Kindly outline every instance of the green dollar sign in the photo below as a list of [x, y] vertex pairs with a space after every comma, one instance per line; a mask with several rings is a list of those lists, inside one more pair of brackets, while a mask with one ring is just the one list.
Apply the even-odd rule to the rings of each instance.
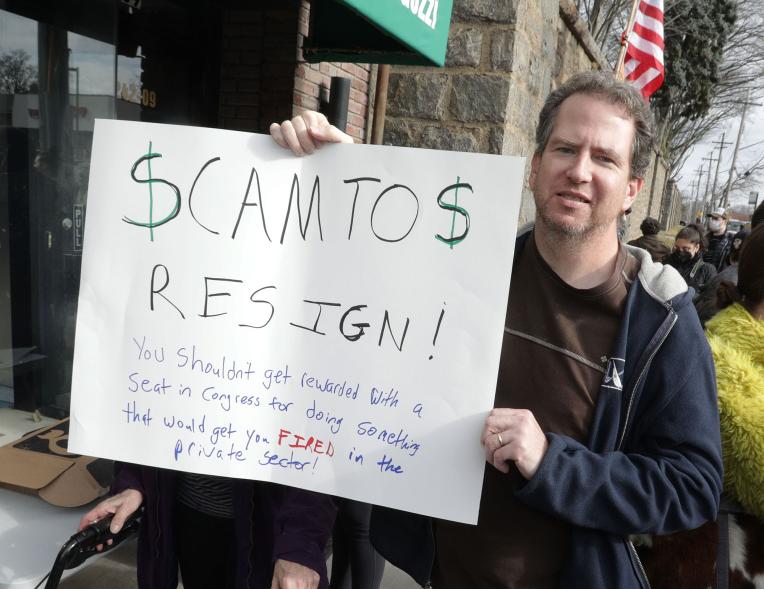
[[[436, 233], [435, 238], [449, 246], [451, 249], [465, 239], [470, 229], [470, 220], [468, 211], [462, 207], [458, 206], [458, 192], [460, 188], [465, 188], [472, 192], [474, 192], [470, 184], [460, 182], [460, 178], [457, 177], [456, 183], [448, 186], [441, 191], [437, 198], [438, 207], [452, 212], [452, 217], [450, 237], [446, 238]], [[464, 218], [465, 226], [463, 233], [457, 236], [454, 235], [456, 214], [460, 215]], [[444, 196], [450, 191], [454, 191], [454, 200], [453, 204], [444, 202]]]
[[[141, 227], [149, 228], [151, 242], [154, 238], [153, 229], [166, 223], [178, 216], [181, 208], [181, 193], [177, 186], [166, 180], [159, 178], [152, 178], [151, 165], [151, 159], [162, 157], [161, 153], [156, 153], [152, 152], [152, 142], [149, 143], [148, 153], [140, 157], [134, 164], [131, 170], [131, 177], [135, 182], [143, 184], [148, 184], [149, 192], [149, 218], [148, 222], [144, 222], [136, 221], [127, 217], [122, 217], [124, 222]], [[154, 203], [153, 184], [158, 183], [164, 184], [171, 188], [175, 194], [175, 202], [173, 210], [164, 218], [158, 221], [154, 221]], [[145, 161], [147, 162], [148, 174], [148, 179], [139, 179], [136, 175], [136, 171], [139, 165]]]

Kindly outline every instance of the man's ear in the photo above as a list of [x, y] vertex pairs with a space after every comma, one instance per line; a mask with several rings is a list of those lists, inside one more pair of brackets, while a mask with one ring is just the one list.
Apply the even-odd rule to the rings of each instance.
[[621, 211], [623, 213], [632, 206], [644, 184], [644, 178], [633, 178], [628, 181], [626, 195]]
[[531, 162], [531, 169], [529, 179], [529, 186], [532, 191], [535, 190], [536, 178], [541, 157], [539, 153], [534, 153]]

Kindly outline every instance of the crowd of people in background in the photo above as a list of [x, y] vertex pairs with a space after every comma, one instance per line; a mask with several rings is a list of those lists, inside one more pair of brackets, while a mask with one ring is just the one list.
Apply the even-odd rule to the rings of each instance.
[[[755, 210], [749, 225], [734, 233], [727, 231], [728, 216], [723, 209], [716, 209], [708, 215], [708, 232], [697, 224], [684, 225], [676, 235], [673, 250], [661, 258], [662, 249], [655, 246], [656, 242], [664, 245], [658, 236], [660, 228], [656, 220], [649, 218], [642, 222], [643, 237], [628, 243], [649, 251], [655, 259], [676, 268], [688, 284], [696, 290], [694, 302], [713, 354], [716, 373], [724, 469], [725, 503], [719, 519], [687, 532], [645, 538], [638, 549], [653, 588], [675, 588], [707, 586], [755, 587], [754, 555], [762, 548], [758, 539], [764, 534], [764, 365], [764, 220], [764, 203]], [[728, 580], [729, 584], [714, 585], [721, 579]]]
[[726, 282], [736, 285], [738, 278], [738, 265], [743, 245], [750, 233], [752, 228], [764, 221], [764, 207], [760, 204], [752, 216], [750, 224], [736, 232], [728, 231], [728, 214], [724, 208], [719, 207], [707, 214], [707, 228], [698, 222], [688, 224], [683, 221], [674, 238], [673, 248], [668, 245], [665, 238], [660, 238], [661, 227], [659, 221], [651, 217], [645, 218], [640, 225], [642, 236], [627, 243], [648, 251], [654, 261], [675, 267], [686, 283], [695, 290], [694, 302], [703, 325], [721, 308], [717, 301], [717, 294], [721, 285]]

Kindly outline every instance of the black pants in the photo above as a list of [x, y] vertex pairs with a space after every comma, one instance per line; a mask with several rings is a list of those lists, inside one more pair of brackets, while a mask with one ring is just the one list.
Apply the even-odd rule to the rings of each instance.
[[236, 555], [234, 520], [211, 516], [176, 502], [175, 528], [177, 553], [182, 581], [185, 589], [235, 589]]
[[369, 524], [371, 513], [371, 505], [347, 499], [335, 498], [338, 510], [332, 541], [333, 553], [330, 589], [379, 589], [384, 571], [385, 561], [375, 550], [369, 540]]

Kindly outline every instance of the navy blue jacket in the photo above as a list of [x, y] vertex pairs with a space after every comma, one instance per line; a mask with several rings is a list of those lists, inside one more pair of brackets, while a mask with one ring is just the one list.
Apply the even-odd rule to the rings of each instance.
[[[716, 517], [722, 485], [722, 466], [714, 364], [686, 284], [674, 269], [653, 262], [646, 251], [626, 246], [641, 263], [638, 279], [630, 286], [621, 323], [601, 387], [587, 445], [555, 433], [546, 433], [550, 446], [536, 474], [514, 494], [517, 499], [572, 525], [570, 549], [561, 574], [560, 587], [643, 589], [649, 586], [629, 536], [638, 533], [665, 533], [696, 527]], [[426, 517], [375, 507], [372, 517], [371, 538], [380, 553], [424, 586], [429, 584], [436, 551], [431, 523]], [[517, 239], [516, 258], [527, 240], [527, 234]]]

